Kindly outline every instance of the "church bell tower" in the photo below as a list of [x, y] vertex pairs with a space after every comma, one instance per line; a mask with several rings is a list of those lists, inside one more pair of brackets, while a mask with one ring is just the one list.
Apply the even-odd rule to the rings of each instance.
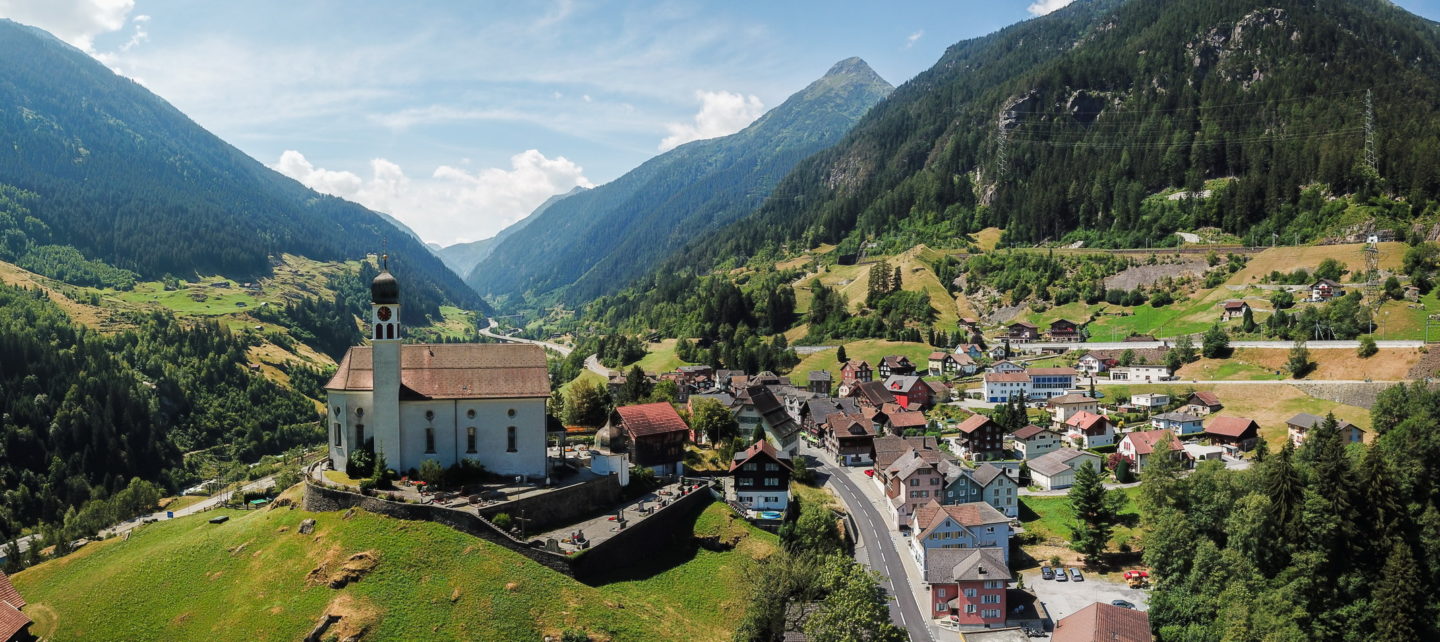
[[400, 426], [399, 392], [401, 384], [401, 342], [400, 303], [398, 283], [388, 269], [388, 256], [381, 255], [381, 270], [371, 283], [372, 313], [369, 325], [373, 360], [373, 414], [372, 421], [376, 452], [384, 454], [390, 466], [394, 467], [402, 460]]

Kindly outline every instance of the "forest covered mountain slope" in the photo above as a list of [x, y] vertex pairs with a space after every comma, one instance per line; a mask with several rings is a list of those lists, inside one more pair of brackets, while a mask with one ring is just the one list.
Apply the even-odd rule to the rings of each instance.
[[[796, 165], [754, 215], [737, 224], [699, 236], [655, 273], [744, 259], [791, 244], [840, 243], [842, 253], [903, 228], [928, 243], [998, 225], [1012, 244], [1065, 240], [1114, 247], [1172, 243], [1173, 232], [1214, 226], [1253, 243], [1270, 243], [1273, 233], [1313, 238], [1340, 222], [1343, 213], [1324, 210], [1328, 195], [1388, 193], [1400, 197], [1406, 210], [1384, 213], [1402, 220], [1435, 214], [1440, 172], [1433, 160], [1440, 152], [1440, 27], [1383, 0], [1080, 0], [1063, 9], [951, 47], [935, 65], [899, 88], [837, 144]], [[1182, 196], [1146, 209], [1144, 199], [1169, 187], [1197, 193], [1219, 178], [1230, 178], [1206, 204]], [[1367, 97], [1375, 135], [1376, 170], [1365, 164]]]
[[546, 200], [528, 215], [503, 229], [494, 236], [482, 240], [465, 243], [458, 243], [438, 249], [436, 253], [451, 270], [461, 277], [467, 277], [477, 264], [489, 256], [499, 244], [512, 235], [526, 227], [551, 206], [563, 199], [585, 191], [589, 188], [578, 186], [565, 193], [552, 196]]
[[771, 191], [777, 181], [798, 162], [837, 141], [872, 106], [888, 95], [892, 88], [858, 57], [838, 62], [827, 73], [740, 132], [720, 138], [691, 142], [658, 156], [612, 182], [557, 203], [503, 243], [469, 275], [467, 282], [483, 295], [500, 297], [561, 295], [567, 302], [585, 301], [617, 289], [704, 231], [716, 229], [751, 212]]
[[477, 309], [484, 303], [416, 239], [360, 205], [315, 192], [275, 172], [215, 136], [139, 84], [119, 76], [83, 52], [38, 29], [0, 19], [0, 119], [0, 134], [8, 143], [0, 148], [0, 182], [39, 196], [28, 204], [33, 221], [13, 222], [0, 232], [12, 254], [26, 251], [25, 247], [72, 247], [86, 258], [153, 279], [167, 275], [222, 274], [246, 280], [271, 273], [273, 258], [288, 252], [323, 261], [355, 260], [388, 247], [392, 267], [405, 281], [406, 315], [413, 323], [438, 314], [438, 306], [446, 301]]

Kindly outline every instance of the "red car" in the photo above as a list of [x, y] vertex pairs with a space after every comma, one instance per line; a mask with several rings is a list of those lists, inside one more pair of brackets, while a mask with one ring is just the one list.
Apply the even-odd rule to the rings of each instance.
[[873, 477], [874, 475], [874, 470], [872, 469], [866, 469], [865, 468], [864, 473], [866, 476]]
[[1133, 570], [1124, 572], [1123, 577], [1124, 579], [1141, 578], [1148, 578], [1149, 576], [1148, 572], [1143, 570]]

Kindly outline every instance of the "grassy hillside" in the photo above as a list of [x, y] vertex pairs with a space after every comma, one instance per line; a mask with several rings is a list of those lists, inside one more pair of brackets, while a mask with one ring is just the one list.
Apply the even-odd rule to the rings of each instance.
[[1289, 384], [1201, 384], [1193, 385], [1183, 382], [1170, 384], [1112, 385], [1100, 386], [1109, 399], [1127, 399], [1132, 394], [1156, 392], [1185, 396], [1191, 391], [1210, 391], [1218, 395], [1224, 407], [1218, 414], [1254, 419], [1261, 425], [1261, 435], [1274, 451], [1283, 445], [1286, 433], [1285, 421], [1296, 414], [1303, 412], [1321, 415], [1332, 412], [1339, 418], [1366, 429], [1371, 425], [1369, 411], [1362, 408], [1311, 397]]
[[[586, 586], [502, 548], [434, 523], [396, 520], [359, 512], [346, 521], [340, 513], [309, 513], [297, 510], [229, 512], [230, 522], [215, 526], [204, 521], [214, 513], [146, 526], [126, 541], [115, 540], [89, 545], [74, 555], [27, 569], [13, 580], [31, 605], [26, 611], [37, 621], [33, 632], [50, 639], [203, 639], [294, 640], [303, 637], [325, 612], [346, 614], [330, 632], [366, 631], [364, 639], [447, 639], [532, 640], [577, 628], [603, 639], [626, 640], [684, 639], [724, 640], [743, 609], [747, 581], [743, 571], [749, 560], [766, 556], [778, 546], [775, 537], [731, 520], [726, 509], [714, 504], [699, 517], [694, 528], [709, 535], [723, 531], [740, 542], [733, 551], [686, 553], [673, 568], [641, 568], [636, 576], [597, 587]], [[369, 551], [378, 562], [365, 577], [338, 590], [306, 578], [314, 568], [326, 567], [319, 575], [327, 576], [354, 554]], [[311, 536], [297, 534], [300, 520], [315, 517], [319, 525]]]
[[[877, 339], [867, 339], [844, 344], [848, 359], [868, 361], [874, 369], [884, 356], [897, 354], [906, 356], [922, 371], [928, 367], [928, 355], [936, 348], [920, 343], [890, 341]], [[841, 364], [836, 361], [837, 349], [828, 349], [806, 355], [792, 371], [792, 380], [802, 386], [806, 384], [809, 371], [814, 370], [829, 370], [837, 387], [839, 385]]]
[[[1422, 357], [1420, 350], [1415, 348], [1383, 349], [1369, 358], [1358, 358], [1354, 350], [1334, 349], [1310, 350], [1311, 360], [1318, 365], [1306, 378], [1316, 380], [1334, 379], [1343, 380], [1369, 379], [1387, 381], [1406, 379], [1409, 371]], [[1234, 350], [1229, 359], [1205, 359], [1183, 366], [1177, 374], [1182, 379], [1212, 380], [1221, 379], [1250, 380], [1288, 378], [1287, 363], [1289, 349], [1254, 349], [1242, 348]]]

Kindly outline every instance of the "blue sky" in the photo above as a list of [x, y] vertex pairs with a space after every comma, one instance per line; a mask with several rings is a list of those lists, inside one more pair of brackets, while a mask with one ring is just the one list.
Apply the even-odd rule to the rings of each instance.
[[[607, 182], [676, 143], [734, 132], [848, 56], [860, 56], [896, 86], [933, 64], [948, 45], [1063, 6], [1067, 0], [917, 1], [909, 2], [711, 1], [665, 2], [557, 0], [525, 2], [258, 1], [197, 3], [192, 0], [0, 0], [0, 15], [47, 29], [165, 98], [202, 125], [257, 159], [315, 188], [394, 214], [427, 240], [443, 244], [485, 238], [524, 215], [551, 194]], [[1398, 4], [1432, 19], [1440, 19], [1440, 0], [1401, 0]]]

